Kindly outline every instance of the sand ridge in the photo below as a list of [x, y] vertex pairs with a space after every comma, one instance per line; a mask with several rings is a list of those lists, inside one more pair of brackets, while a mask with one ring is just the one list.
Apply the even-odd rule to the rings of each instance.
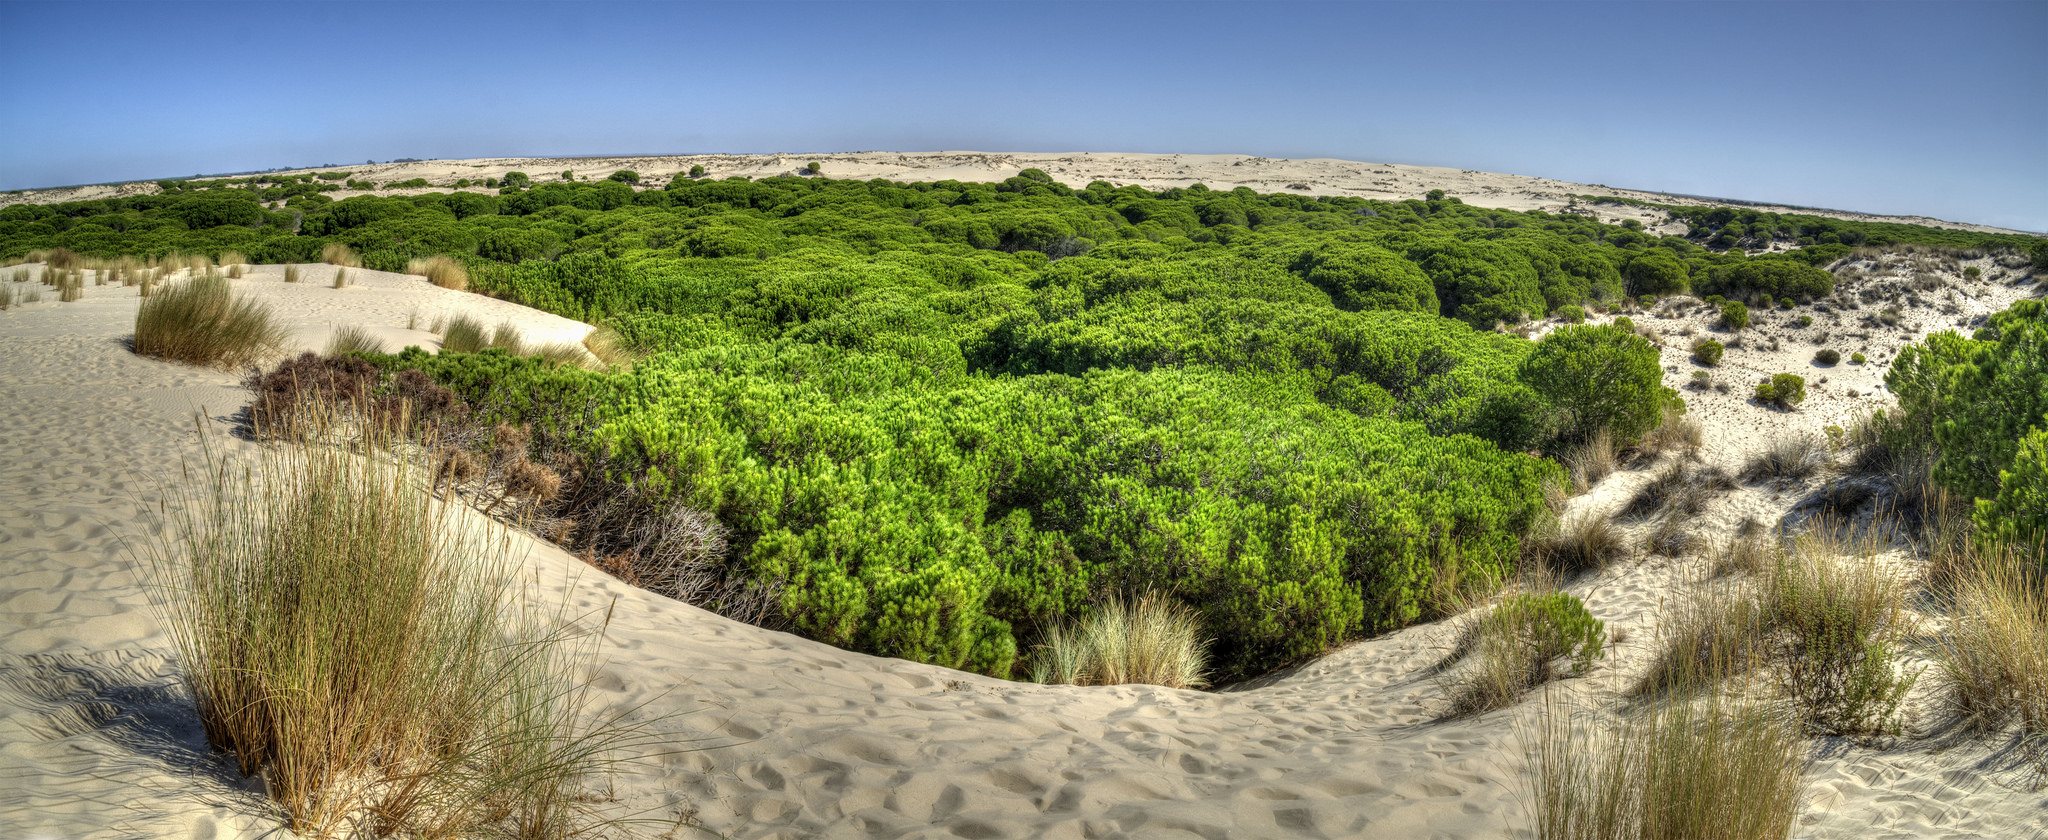
[[[604, 658], [592, 675], [602, 703], [647, 718], [661, 741], [610, 786], [612, 812], [654, 819], [649, 837], [685, 818], [732, 838], [887, 837], [1072, 838], [1527, 837], [1512, 724], [1540, 703], [1540, 692], [1513, 709], [1440, 724], [1440, 694], [1430, 675], [1462, 618], [1358, 642], [1289, 671], [1218, 692], [1030, 685], [860, 654], [736, 622], [624, 585], [543, 542], [515, 535], [523, 574], [591, 626], [610, 610]], [[136, 505], [157, 503], [157, 486], [210, 434], [221, 447], [253, 447], [229, 435], [228, 416], [248, 399], [235, 372], [199, 370], [136, 357], [124, 347], [138, 301], [135, 288], [88, 286], [79, 303], [42, 302], [0, 315], [0, 421], [18, 433], [0, 471], [0, 763], [0, 835], [30, 837], [255, 837], [267, 830], [260, 797], [206, 752], [197, 721], [176, 685], [175, 662], [120, 545], [138, 532]], [[1823, 741], [1795, 837], [2005, 837], [2048, 836], [2048, 794], [1986, 769], [1995, 759], [1985, 744], [1908, 739], [1872, 746]], [[281, 267], [263, 266], [232, 285], [271, 303], [302, 348], [319, 348], [336, 325], [367, 325], [391, 343], [435, 347], [425, 320], [459, 312], [516, 324], [530, 339], [575, 341], [590, 327], [501, 301], [435, 288], [419, 277], [351, 269], [354, 288], [327, 289], [322, 266], [297, 286], [281, 283]], [[1696, 563], [1654, 560], [1573, 584], [1593, 614], [1629, 635], [1611, 660], [1555, 690], [1589, 698], [1608, 697], [1645, 665], [1659, 605], [1701, 573]], [[1764, 433], [1817, 426], [1838, 411], [1829, 403], [1791, 414], [1710, 398], [1694, 408], [1708, 428], [1707, 459], [1735, 463]], [[1715, 501], [1701, 521], [1724, 531], [1742, 517], [1777, 518], [1800, 493], [1752, 486]], [[1642, 469], [1620, 473], [1574, 501], [1568, 515], [1609, 513], [1651, 474]], [[1730, 353], [1729, 362], [1771, 369], [1790, 360]], [[1686, 362], [1666, 349], [1667, 384], [1682, 385]], [[1988, 309], [2009, 292], [1970, 291]], [[221, 421], [204, 430], [192, 421], [197, 407]], [[1921, 685], [1913, 702], [1929, 707], [1931, 686]], [[1678, 325], [1638, 314], [1637, 324]]]

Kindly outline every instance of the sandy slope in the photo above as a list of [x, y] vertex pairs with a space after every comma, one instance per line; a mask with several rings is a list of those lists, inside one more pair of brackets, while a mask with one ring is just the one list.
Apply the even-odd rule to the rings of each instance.
[[[1710, 200], [1527, 176], [1438, 167], [1372, 163], [1332, 159], [1279, 159], [1230, 154], [1050, 153], [1008, 153], [942, 151], [748, 155], [673, 155], [669, 156], [436, 160], [296, 170], [290, 172], [347, 171], [354, 178], [383, 183], [424, 178], [432, 188], [380, 191], [379, 195], [451, 190], [459, 178], [478, 182], [472, 191], [485, 191], [480, 182], [519, 170], [539, 182], [556, 180], [567, 170], [579, 180], [600, 180], [622, 169], [639, 173], [643, 187], [658, 188], [693, 166], [704, 166], [710, 178], [792, 175], [815, 160], [831, 178], [983, 182], [1000, 181], [1028, 168], [1039, 168], [1071, 187], [1080, 188], [1096, 180], [1157, 190], [1201, 183], [1219, 191], [1245, 187], [1261, 192], [1356, 196], [1385, 200], [1418, 199], [1437, 188], [1478, 207], [1556, 211], [1571, 205], [1576, 195], [1609, 195], [1670, 204], [1736, 206]], [[154, 181], [24, 191], [0, 196], [0, 206], [17, 202], [50, 203], [158, 192]], [[2013, 232], [1997, 228], [1918, 217], [1891, 216], [1746, 203], [1743, 208], [1777, 212], [1794, 212], [1860, 221], [1888, 221], [1988, 232]], [[1611, 224], [1630, 217], [1654, 226], [1663, 219], [1661, 213], [1618, 205], [1584, 206]], [[328, 195], [343, 198], [364, 193], [343, 190]], [[1658, 232], [1683, 233], [1682, 227]]]
[[[649, 817], [648, 836], [686, 816], [732, 838], [867, 837], [1528, 837], [1515, 788], [1514, 720], [1540, 703], [1462, 721], [1434, 723], [1440, 695], [1428, 674], [1455, 628], [1429, 625], [1354, 644], [1290, 672], [1223, 692], [1033, 686], [857, 654], [741, 624], [619, 584], [552, 547], [520, 538], [527, 575], [562, 592], [579, 615], [616, 607], [596, 684], [604, 703], [639, 708], [665, 742], [614, 783], [615, 810]], [[223, 418], [245, 401], [234, 376], [133, 357], [123, 346], [137, 303], [134, 289], [87, 286], [84, 301], [0, 312], [0, 422], [12, 432], [0, 479], [0, 837], [261, 836], [261, 801], [204, 751], [199, 727], [176, 686], [174, 664], [119, 543], [138, 529], [136, 512], [208, 433], [235, 449], [223, 423], [201, 433], [191, 411]], [[1982, 743], [1944, 739], [1930, 710], [1915, 722], [1917, 737], [1874, 746], [1824, 743], [1798, 837], [2021, 837], [2048, 833], [2048, 793], [2026, 791]], [[367, 324], [397, 343], [433, 344], [433, 335], [404, 328], [409, 318], [461, 311], [518, 323], [532, 338], [575, 339], [588, 327], [508, 304], [434, 288], [418, 278], [364, 271], [348, 290], [280, 283], [278, 267], [264, 267], [235, 286], [271, 301], [305, 347], [318, 346], [334, 324]], [[1642, 667], [1659, 605], [1699, 573], [1694, 563], [1656, 561], [1575, 584], [1594, 613], [1629, 636], [1611, 662], [1558, 689], [1594, 698], [1608, 696]], [[1730, 400], [1696, 402], [1711, 431], [1707, 457], [1734, 463], [1763, 430], [1817, 426], [1834, 408], [1784, 414]], [[1772, 520], [1800, 493], [1757, 486], [1720, 499], [1700, 520], [1722, 530], [1745, 515]], [[1621, 473], [1574, 502], [1574, 512], [1601, 513], [1619, 504], [1649, 473]], [[1730, 354], [1730, 363], [1773, 369], [1785, 360]]]

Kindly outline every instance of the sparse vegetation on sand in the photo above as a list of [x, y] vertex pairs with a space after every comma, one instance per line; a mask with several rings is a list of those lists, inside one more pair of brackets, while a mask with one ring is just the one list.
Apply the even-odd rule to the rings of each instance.
[[420, 470], [377, 449], [287, 446], [263, 452], [252, 466], [210, 449], [193, 469], [200, 482], [171, 488], [178, 501], [143, 548], [150, 581], [212, 745], [230, 755], [244, 775], [261, 774], [288, 827], [308, 836], [386, 835], [572, 837], [591, 826], [586, 785], [608, 764], [607, 750], [633, 734], [618, 718], [588, 719], [589, 696], [574, 672], [580, 642], [563, 634], [547, 608], [522, 600], [498, 537], [464, 526], [430, 495]]
[[1604, 624], [1591, 616], [1577, 597], [1561, 592], [1522, 592], [1511, 595], [1469, 625], [1459, 639], [1453, 655], [1458, 661], [1441, 678], [1449, 716], [1469, 715], [1511, 706], [1531, 688], [1557, 677], [1561, 660], [1569, 663], [1565, 674], [1582, 674], [1606, 654], [1607, 636]]
[[234, 368], [260, 360], [281, 350], [285, 337], [268, 307], [252, 299], [232, 293], [225, 278], [209, 273], [170, 285], [149, 295], [137, 312], [133, 347], [135, 353], [193, 365]]

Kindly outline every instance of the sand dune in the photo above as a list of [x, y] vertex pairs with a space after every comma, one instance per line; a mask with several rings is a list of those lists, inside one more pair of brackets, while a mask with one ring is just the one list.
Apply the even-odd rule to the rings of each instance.
[[[614, 781], [612, 812], [644, 816], [650, 837], [685, 819], [732, 838], [879, 837], [1058, 838], [1531, 837], [1517, 792], [1513, 721], [1542, 702], [1453, 722], [1435, 723], [1441, 697], [1427, 670], [1445, 653], [1456, 619], [1356, 643], [1291, 671], [1218, 692], [1036, 686], [849, 652], [723, 618], [619, 583], [547, 544], [518, 537], [524, 572], [588, 617], [617, 605], [595, 682], [603, 702], [649, 719], [662, 741]], [[133, 288], [87, 286], [79, 303], [45, 302], [0, 314], [0, 423], [12, 432], [0, 470], [0, 557], [0, 837], [256, 837], [268, 831], [260, 796], [204, 750], [204, 739], [121, 541], [138, 533], [137, 505], [150, 505], [206, 434], [232, 449], [228, 422], [195, 426], [194, 410], [221, 421], [247, 401], [235, 373], [197, 370], [132, 356], [124, 346], [139, 301]], [[1912, 736], [1878, 744], [1822, 743], [1796, 837], [2022, 837], [2048, 834], [2048, 796], [2001, 766], [1987, 744], [1944, 737], [1925, 682], [1915, 692]], [[272, 303], [301, 348], [318, 348], [335, 325], [366, 325], [392, 344], [435, 345], [425, 323], [453, 312], [516, 323], [530, 339], [576, 341], [588, 326], [396, 274], [352, 270], [356, 288], [327, 289], [317, 267], [306, 284], [282, 284], [280, 267], [261, 266], [233, 286]], [[1649, 561], [1573, 585], [1593, 613], [1630, 637], [1606, 664], [1555, 689], [1600, 702], [1644, 667], [1660, 604], [1701, 573], [1694, 562]], [[1865, 373], [1841, 371], [1806, 412], [1772, 413], [1734, 396], [1698, 399], [1710, 460], [1734, 464], [1767, 433], [1829, 423], [1872, 402], [1845, 393]], [[1717, 500], [1700, 521], [1724, 531], [1745, 516], [1774, 520], [1801, 494], [1755, 486]], [[1918, 318], [1884, 346], [2003, 305], [2015, 292], [1987, 281], [1960, 316]], [[1574, 512], [1603, 513], [1621, 504], [1649, 472], [1622, 472], [1574, 502]], [[1789, 368], [1812, 348], [1730, 353], [1726, 366], [1762, 371]], [[1673, 386], [1687, 378], [1683, 350], [1665, 351]], [[991, 171], [1033, 161], [988, 155]], [[1637, 318], [1674, 334], [1683, 319]]]

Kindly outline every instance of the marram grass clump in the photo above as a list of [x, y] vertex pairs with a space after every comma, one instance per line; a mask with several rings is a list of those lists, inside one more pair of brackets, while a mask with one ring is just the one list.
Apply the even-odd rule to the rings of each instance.
[[137, 312], [133, 349], [138, 354], [199, 366], [234, 367], [256, 362], [282, 350], [286, 336], [266, 305], [232, 293], [226, 279], [210, 272], [153, 292], [145, 285], [146, 298]]
[[1033, 681], [1044, 683], [1086, 685], [1152, 684], [1175, 688], [1198, 688], [1207, 684], [1205, 674], [1207, 659], [1194, 612], [1162, 595], [1147, 595], [1132, 603], [1114, 598], [1099, 606], [1077, 627], [1055, 625], [1048, 629], [1033, 662]]
[[425, 277], [437, 286], [460, 291], [468, 289], [469, 280], [467, 272], [463, 264], [449, 257], [438, 255], [421, 259], [410, 260], [406, 273]]
[[261, 774], [288, 827], [306, 836], [491, 836], [561, 838], [582, 834], [594, 819], [584, 785], [633, 732], [616, 717], [590, 719], [587, 686], [574, 676], [578, 658], [557, 617], [524, 599], [511, 574], [504, 535], [474, 527], [434, 496], [420, 467], [372, 445], [359, 450], [335, 446], [286, 446], [241, 459], [210, 448], [171, 489], [142, 552], [151, 592], [178, 652], [210, 744], [231, 756], [243, 775]]

